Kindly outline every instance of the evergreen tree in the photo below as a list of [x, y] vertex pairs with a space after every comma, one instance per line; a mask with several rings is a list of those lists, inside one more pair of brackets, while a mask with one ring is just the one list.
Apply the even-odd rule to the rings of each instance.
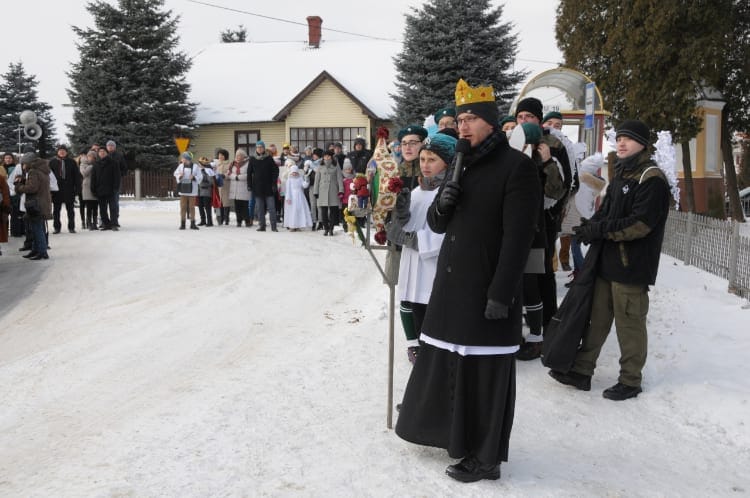
[[37, 124], [42, 128], [42, 133], [38, 140], [31, 140], [26, 138], [22, 129], [20, 135], [20, 150], [32, 149], [37, 151], [43, 158], [54, 153], [54, 145], [56, 132], [51, 112], [52, 107], [48, 104], [38, 100], [37, 91], [38, 83], [34, 75], [27, 75], [22, 62], [9, 63], [8, 72], [3, 75], [0, 84], [0, 150], [4, 151], [19, 152], [19, 115], [25, 110], [32, 110], [37, 115]]
[[710, 80], [705, 76], [714, 74], [716, 61], [721, 58], [727, 33], [732, 28], [727, 26], [725, 15], [730, 9], [732, 0], [716, 0], [710, 3], [703, 0], [635, 0], [628, 2], [617, 0], [595, 0], [585, 3], [569, 0], [561, 0], [558, 9], [556, 36], [567, 65], [577, 69], [590, 76], [602, 92], [605, 108], [611, 111], [615, 122], [630, 118], [640, 118], [654, 129], [671, 131], [675, 142], [683, 145], [683, 166], [688, 210], [694, 210], [690, 157], [688, 143], [701, 131], [702, 117], [696, 111], [697, 102], [705, 86]]
[[102, 143], [110, 139], [116, 140], [119, 147], [144, 167], [173, 166], [177, 152], [173, 136], [190, 136], [196, 106], [188, 101], [189, 86], [184, 76], [191, 64], [186, 55], [177, 51], [178, 38], [176, 34], [179, 17], [173, 17], [171, 11], [161, 11], [165, 0], [118, 0], [118, 7], [99, 0], [87, 4], [87, 10], [93, 15], [94, 28], [73, 28], [81, 40], [79, 44], [80, 61], [74, 65], [70, 74], [71, 88], [68, 92], [74, 107], [74, 123], [71, 127], [71, 142], [77, 150], [83, 150], [95, 142]]
[[228, 29], [221, 32], [220, 42], [224, 43], [242, 43], [246, 42], [247, 38], [247, 31], [244, 25], [239, 25], [237, 29], [235, 30]]
[[397, 93], [392, 96], [396, 102], [395, 121], [398, 125], [423, 122], [424, 118], [444, 107], [454, 105], [455, 85], [462, 77], [472, 86], [493, 85], [498, 108], [507, 110], [518, 86], [525, 76], [524, 72], [512, 70], [518, 46], [517, 35], [511, 34], [512, 24], [501, 22], [503, 7], [491, 8], [488, 0], [429, 0], [415, 14], [407, 14], [402, 53], [394, 59], [397, 71]]

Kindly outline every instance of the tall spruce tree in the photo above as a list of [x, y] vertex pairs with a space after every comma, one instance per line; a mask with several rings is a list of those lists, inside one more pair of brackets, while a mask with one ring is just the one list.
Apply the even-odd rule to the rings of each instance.
[[68, 92], [75, 110], [70, 136], [73, 146], [82, 151], [93, 143], [112, 139], [143, 167], [172, 166], [177, 152], [174, 142], [174, 136], [189, 136], [196, 106], [188, 101], [189, 86], [184, 77], [191, 64], [187, 56], [177, 50], [178, 38], [176, 34], [179, 17], [173, 16], [171, 11], [162, 11], [164, 0], [118, 0], [117, 8], [103, 1], [88, 2], [87, 10], [93, 15], [94, 28], [72, 28], [81, 39], [79, 45], [80, 61], [74, 65], [70, 74], [71, 88]]
[[518, 86], [526, 74], [512, 69], [518, 46], [518, 36], [512, 33], [513, 25], [509, 22], [501, 22], [503, 7], [491, 8], [489, 0], [429, 0], [415, 13], [406, 15], [403, 50], [394, 60], [397, 71], [397, 93], [392, 96], [396, 103], [394, 120], [399, 125], [410, 123], [422, 123], [425, 117], [446, 106], [453, 106], [456, 83], [462, 77], [472, 86], [491, 84], [495, 90], [496, 101], [499, 109], [504, 110], [508, 108]]
[[[4, 151], [17, 152], [19, 148], [19, 136], [21, 150], [33, 149], [39, 153], [43, 158], [53, 153], [56, 132], [53, 118], [51, 114], [52, 107], [46, 103], [38, 100], [37, 89], [38, 82], [35, 77], [26, 73], [22, 62], [9, 63], [8, 72], [3, 75], [0, 81], [0, 150]], [[31, 110], [37, 115], [37, 124], [42, 128], [42, 133], [38, 140], [30, 140], [25, 137], [23, 130], [19, 130], [19, 116], [25, 110]]]
[[692, 191], [692, 171], [688, 144], [701, 130], [702, 117], [696, 111], [697, 103], [721, 56], [729, 27], [725, 21], [725, 15], [731, 8], [732, 0], [716, 0], [710, 3], [703, 0], [635, 0], [627, 3], [617, 0], [595, 0], [585, 3], [572, 0], [561, 0], [558, 9], [556, 37], [567, 65], [580, 70], [591, 77], [601, 90], [607, 110], [611, 111], [615, 122], [630, 118], [640, 118], [654, 129], [671, 131], [675, 142], [682, 144], [684, 178], [688, 209], [693, 211], [695, 206]]

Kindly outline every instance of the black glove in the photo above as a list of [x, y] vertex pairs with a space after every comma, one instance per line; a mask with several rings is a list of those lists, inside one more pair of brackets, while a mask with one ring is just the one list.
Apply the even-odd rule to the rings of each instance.
[[484, 315], [486, 319], [494, 320], [507, 318], [509, 309], [508, 306], [492, 299], [488, 299], [485, 310]]
[[581, 217], [581, 225], [572, 227], [576, 238], [581, 242], [587, 245], [590, 245], [592, 241], [598, 240], [604, 238], [603, 228], [601, 224], [596, 222], [591, 222]]
[[458, 183], [451, 180], [446, 183], [442, 191], [439, 195], [437, 206], [439, 213], [443, 215], [451, 213], [455, 208], [461, 193], [461, 188]]
[[319, 194], [314, 194], [315, 199], [318, 199], [319, 198]]
[[394, 209], [393, 210], [393, 217], [403, 226], [410, 220], [410, 199], [411, 193], [408, 188], [403, 187], [397, 197]]

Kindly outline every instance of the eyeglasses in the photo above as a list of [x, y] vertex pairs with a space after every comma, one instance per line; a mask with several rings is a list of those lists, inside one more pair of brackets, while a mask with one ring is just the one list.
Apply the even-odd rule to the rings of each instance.
[[477, 118], [478, 120], [478, 116], [471, 115], [457, 119], [457, 122], [459, 126], [463, 125], [464, 124], [472, 124]]
[[415, 147], [421, 145], [422, 143], [421, 141], [413, 140], [409, 141], [402, 141], [401, 144], [402, 147]]

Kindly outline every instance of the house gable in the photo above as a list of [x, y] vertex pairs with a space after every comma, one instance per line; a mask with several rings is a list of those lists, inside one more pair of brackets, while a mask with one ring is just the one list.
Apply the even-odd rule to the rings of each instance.
[[314, 100], [310, 97], [320, 101], [325, 106], [319, 108], [320, 111], [328, 111], [331, 106], [340, 106], [345, 101], [359, 108], [359, 113], [364, 115], [371, 119], [376, 119], [379, 117], [326, 71], [323, 71], [313, 80], [273, 117], [274, 120], [283, 120], [287, 118], [294, 109], [304, 103], [310, 105], [309, 101]]

